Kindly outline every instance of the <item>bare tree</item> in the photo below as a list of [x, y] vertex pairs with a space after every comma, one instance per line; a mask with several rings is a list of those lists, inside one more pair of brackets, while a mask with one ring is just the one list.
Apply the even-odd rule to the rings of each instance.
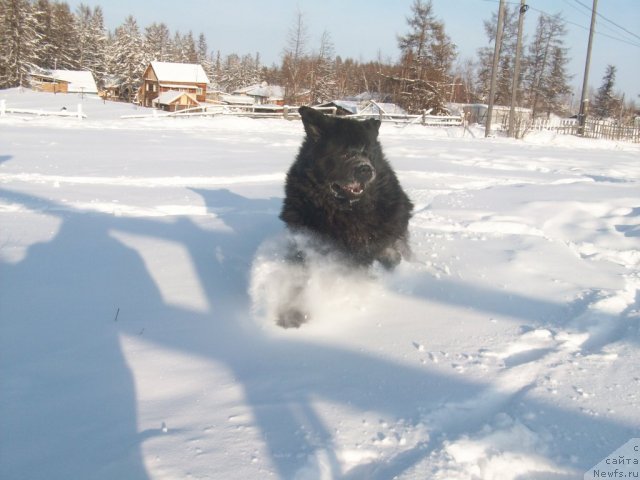
[[312, 67], [310, 71], [310, 83], [311, 92], [310, 97], [313, 102], [321, 103], [333, 99], [336, 89], [336, 73], [334, 57], [334, 46], [328, 31], [324, 31], [321, 37], [319, 51], [312, 57]]
[[564, 37], [566, 33], [566, 23], [560, 14], [551, 15], [541, 14], [538, 21], [534, 37], [528, 49], [526, 61], [525, 85], [527, 88], [527, 101], [535, 117], [541, 107], [549, 112], [548, 103], [552, 105], [557, 101], [556, 97], [568, 91], [568, 76], [565, 71], [567, 49], [564, 45]]
[[301, 86], [305, 76], [304, 70], [307, 51], [308, 35], [307, 29], [302, 11], [297, 10], [294, 21], [290, 28], [288, 33], [286, 46], [283, 53], [283, 57], [282, 66], [285, 85], [285, 100], [289, 103], [297, 103], [301, 90]]

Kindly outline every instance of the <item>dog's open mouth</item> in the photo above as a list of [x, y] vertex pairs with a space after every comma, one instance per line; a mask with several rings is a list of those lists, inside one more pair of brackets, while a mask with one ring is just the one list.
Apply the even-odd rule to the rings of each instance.
[[347, 184], [342, 184], [335, 182], [331, 184], [331, 189], [334, 195], [339, 198], [354, 199], [360, 196], [364, 192], [365, 186], [359, 182], [355, 181]]

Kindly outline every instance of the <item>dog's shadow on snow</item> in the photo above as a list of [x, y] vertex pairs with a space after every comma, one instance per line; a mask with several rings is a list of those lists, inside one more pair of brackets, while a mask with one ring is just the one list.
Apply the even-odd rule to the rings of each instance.
[[[11, 388], [1, 395], [10, 408], [3, 410], [4, 435], [11, 435], [11, 454], [23, 452], [2, 468], [17, 477], [16, 468], [34, 464], [34, 437], [41, 446], [42, 463], [49, 458], [65, 458], [64, 462], [52, 463], [49, 478], [149, 478], [140, 451], [145, 438], [164, 434], [161, 427], [138, 432], [136, 391], [133, 375], [121, 349], [121, 335], [137, 335], [164, 348], [223, 364], [240, 383], [279, 478], [292, 478], [305, 473], [313, 477], [323, 471], [332, 478], [387, 479], [407, 471], [448, 440], [476, 432], [508, 402], [519, 402], [532, 412], [544, 411], [567, 428], [590, 425], [589, 430], [622, 443], [630, 437], [633, 428], [576, 411], [545, 404], [524, 395], [500, 399], [484, 414], [446, 418], [420, 443], [395, 457], [376, 460], [342, 473], [334, 442], [334, 434], [313, 408], [318, 401], [364, 412], [376, 412], [381, 418], [414, 422], [447, 404], [462, 403], [493, 388], [464, 378], [394, 363], [374, 354], [308, 341], [294, 330], [281, 335], [270, 335], [250, 322], [249, 284], [252, 260], [261, 242], [283, 228], [277, 218], [280, 199], [247, 199], [228, 190], [194, 190], [203, 200], [209, 214], [224, 222], [224, 228], [207, 228], [192, 218], [179, 217], [157, 220], [83, 212], [43, 199], [8, 191], [0, 191], [1, 198], [57, 218], [61, 225], [53, 240], [32, 245], [20, 263], [2, 263], [2, 347], [5, 378]], [[151, 239], [180, 246], [188, 255], [208, 306], [204, 313], [168, 303], [141, 253], [121, 241], [123, 236]], [[602, 445], [602, 451], [590, 452], [597, 461], [609, 452], [610, 445]], [[498, 298], [503, 293], [493, 292], [495, 304], [510, 305]], [[25, 348], [38, 353], [30, 364]], [[534, 321], [525, 311], [509, 313]], [[85, 358], [80, 366], [67, 359]], [[464, 297], [447, 300], [464, 305]], [[29, 419], [18, 416], [29, 410]], [[106, 466], [104, 471], [96, 472], [96, 466]]]

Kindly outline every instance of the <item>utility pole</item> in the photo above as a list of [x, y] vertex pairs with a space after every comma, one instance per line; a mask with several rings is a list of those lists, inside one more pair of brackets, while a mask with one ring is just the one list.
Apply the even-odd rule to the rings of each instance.
[[509, 137], [516, 137], [515, 126], [515, 113], [519, 83], [520, 67], [520, 60], [522, 45], [522, 35], [524, 15], [529, 7], [525, 4], [525, 0], [521, 0], [520, 5], [518, 22], [517, 39], [514, 72], [512, 84], [512, 91], [509, 118], [509, 129], [508, 133]]
[[596, 12], [597, 6], [597, 0], [593, 0], [592, 14], [587, 51], [582, 90], [578, 118], [579, 125], [578, 132], [579, 135], [584, 135], [585, 124], [588, 113], [587, 97], [588, 93], [588, 79], [593, 39], [595, 31]]
[[491, 125], [493, 113], [493, 108], [496, 85], [496, 80], [499, 62], [499, 57], [502, 40], [505, 5], [504, 0], [500, 0], [496, 36], [495, 42], [490, 89], [489, 99], [485, 130], [485, 137], [489, 136], [491, 132]]

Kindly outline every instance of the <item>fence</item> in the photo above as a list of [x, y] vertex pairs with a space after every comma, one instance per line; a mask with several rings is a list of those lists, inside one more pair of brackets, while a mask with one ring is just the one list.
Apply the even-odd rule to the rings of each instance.
[[[153, 110], [151, 114], [127, 115], [120, 117], [124, 119], [172, 117], [176, 118], [181, 117], [211, 116], [222, 115], [243, 116], [253, 118], [273, 118], [296, 119], [300, 117], [296, 107], [286, 106], [257, 105], [220, 105], [195, 107], [170, 113]], [[378, 119], [383, 122], [391, 122], [397, 124], [418, 124], [432, 126], [459, 126], [463, 124], [463, 116], [447, 116], [395, 114], [379, 113], [365, 113], [349, 115], [348, 118], [362, 119], [373, 118]], [[331, 115], [336, 115], [336, 107], [321, 107], [316, 109]]]
[[6, 100], [0, 100], [0, 117], [4, 116], [8, 113], [17, 114], [26, 114], [40, 116], [74, 117], [80, 119], [84, 119], [88, 117], [83, 113], [82, 104], [78, 104], [75, 112], [64, 109], [56, 111], [50, 111], [39, 109], [32, 109], [10, 108], [6, 107]]
[[[602, 120], [588, 119], [585, 123], [584, 130], [581, 136], [589, 138], [630, 141], [636, 143], [640, 143], [640, 127], [634, 126], [617, 125], [608, 120]], [[526, 125], [524, 131], [519, 132], [519, 137], [525, 134], [529, 131], [553, 131], [560, 134], [576, 135], [580, 135], [578, 119], [555, 119], [551, 120], [543, 119], [538, 119]]]

